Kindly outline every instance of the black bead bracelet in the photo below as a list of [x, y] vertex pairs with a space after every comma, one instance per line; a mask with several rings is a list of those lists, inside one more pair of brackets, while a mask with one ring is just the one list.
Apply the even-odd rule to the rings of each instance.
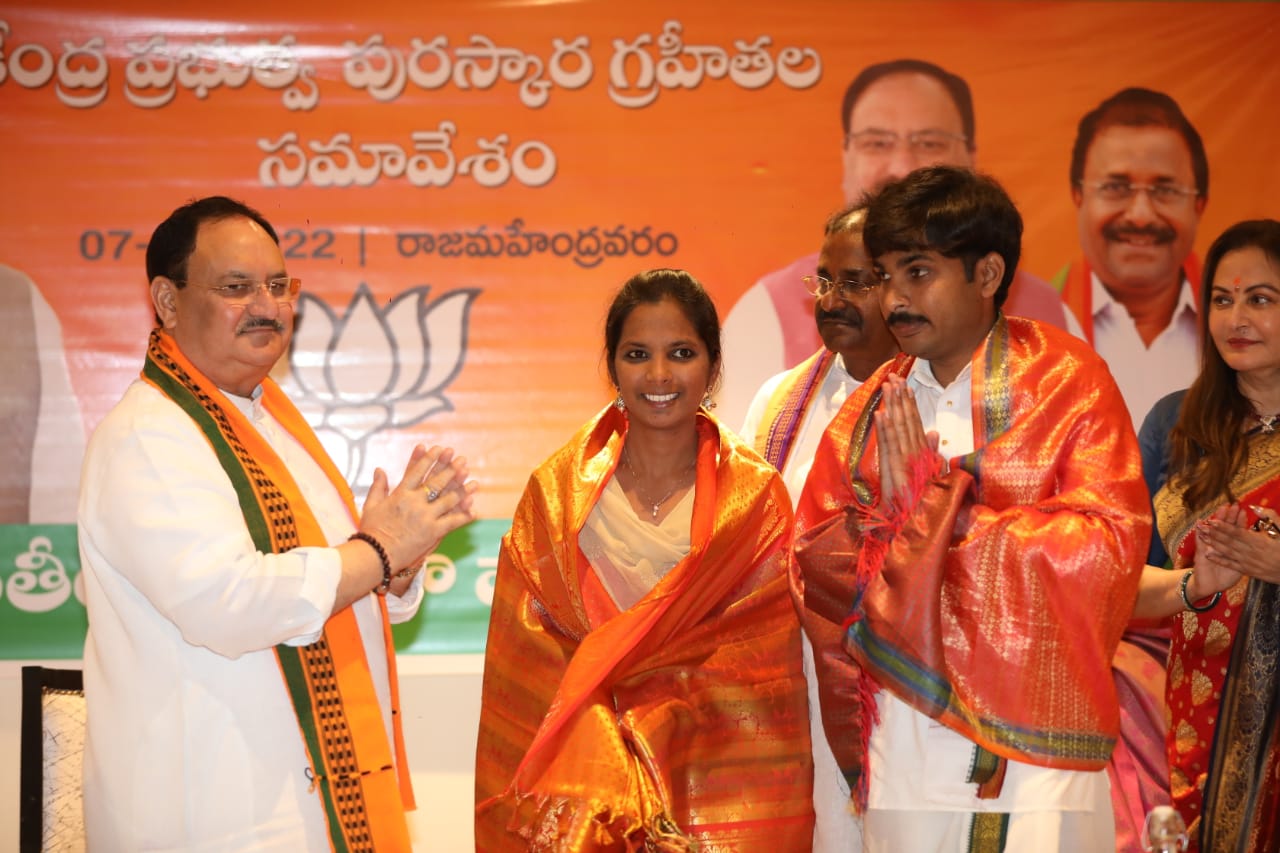
[[358, 530], [350, 536], [348, 541], [358, 540], [367, 543], [375, 550], [382, 564], [383, 574], [382, 583], [374, 590], [380, 595], [384, 595], [388, 592], [392, 579], [392, 569], [388, 555], [383, 546], [371, 535]]

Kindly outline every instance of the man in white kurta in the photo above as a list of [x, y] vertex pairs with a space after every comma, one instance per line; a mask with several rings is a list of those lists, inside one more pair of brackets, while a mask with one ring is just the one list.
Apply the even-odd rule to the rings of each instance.
[[[793, 505], [801, 494], [823, 432], [848, 397], [874, 369], [897, 353], [897, 345], [883, 323], [870, 260], [862, 246], [861, 231], [864, 208], [856, 205], [834, 214], [826, 225], [824, 241], [817, 260], [817, 276], [827, 283], [817, 285], [822, 294], [816, 297], [812, 311], [825, 348], [801, 364], [766, 381], [752, 399], [741, 436], [780, 470]], [[810, 703], [810, 730], [814, 756], [814, 853], [847, 853], [861, 849], [861, 837], [851, 806], [849, 787], [839, 769], [823, 729], [811, 642], [802, 632], [803, 661]], [[803, 285], [799, 278], [792, 284], [798, 289]]]
[[[444, 534], [469, 520], [471, 490], [464, 463], [440, 448], [416, 452], [395, 490], [379, 472], [360, 518], [317, 454], [318, 441], [293, 410], [288, 427], [267, 409], [264, 379], [288, 344], [299, 283], [287, 276], [274, 232], [260, 214], [229, 199], [215, 196], [180, 207], [154, 234], [147, 255], [152, 298], [160, 324], [148, 350], [148, 372], [166, 351], [208, 399], [204, 409], [186, 409], [146, 371], [96, 429], [86, 453], [79, 505], [80, 542], [89, 616], [85, 653], [87, 713], [84, 788], [87, 841], [93, 851], [174, 850], [329, 851], [334, 828], [317, 789], [341, 789], [341, 781], [315, 780], [325, 766], [310, 757], [275, 647], [314, 645], [350, 607], [376, 708], [358, 703], [339, 687], [341, 709], [352, 730], [372, 731], [385, 750], [396, 741], [394, 666], [388, 648], [389, 622], [411, 618], [422, 600], [421, 561]], [[264, 552], [257, 546], [227, 460], [197, 418], [222, 412], [235, 441], [257, 448], [259, 471], [285, 471], [293, 483], [277, 483], [288, 507], [265, 504], [267, 516], [296, 515], [299, 539], [310, 536], [301, 519], [309, 513], [326, 544]], [[413, 797], [401, 787], [390, 812], [391, 834], [408, 842], [403, 810]], [[361, 728], [356, 718], [382, 721]], [[325, 728], [333, 717], [320, 705]]]
[[[258, 553], [245, 525], [233, 486], [193, 421], [174, 403], [139, 379], [95, 431], [83, 472], [80, 543], [92, 620], [85, 651], [86, 689], [93, 698], [110, 693], [110, 705], [95, 705], [86, 753], [86, 820], [91, 826], [128, 829], [127, 837], [93, 838], [107, 849], [127, 849], [126, 839], [205, 844], [210, 849], [277, 849], [283, 851], [327, 849], [321, 803], [308, 789], [308, 761], [272, 647], [279, 643], [302, 645], [317, 639], [333, 607], [342, 562], [335, 548], [298, 548], [282, 554]], [[287, 463], [331, 544], [343, 543], [357, 529], [340, 496], [305, 450], [254, 399], [229, 397]], [[369, 594], [351, 605], [355, 611], [389, 740], [391, 735], [389, 674], [377, 601]], [[412, 618], [423, 596], [420, 572], [403, 596], [386, 596], [392, 623]]]
[[[886, 689], [876, 693], [878, 723], [872, 730], [869, 742], [870, 795], [865, 820], [868, 851], [898, 851], [920, 849], [921, 838], [937, 839], [937, 851], [969, 849], [971, 826], [962, 818], [977, 811], [1010, 814], [1005, 850], [1113, 850], [1115, 833], [1107, 771], [1070, 771], [1009, 760], [1000, 796], [983, 800], [967, 777], [974, 761], [974, 742], [919, 712]], [[945, 387], [936, 379], [930, 361], [918, 357], [906, 378], [924, 431], [938, 434], [938, 452], [949, 460], [974, 452], [971, 362]]]
[[[819, 447], [797, 514], [797, 580], [804, 592], [806, 628], [815, 640], [824, 700], [847, 705], [825, 719], [840, 761], [865, 809], [862, 840], [867, 853], [1114, 849], [1115, 833], [1105, 766], [1118, 722], [1107, 670], [1140, 562], [1133, 541], [1145, 534], [1135, 452], [1118, 391], [1098, 357], [1073, 338], [1034, 322], [1000, 315], [1019, 256], [1022, 221], [1010, 197], [992, 179], [957, 168], [931, 167], [892, 183], [870, 200], [863, 237], [881, 275], [880, 304], [889, 328], [907, 355], [866, 380], [836, 416]], [[1062, 609], [1058, 602], [1109, 604], [1081, 614]], [[1106, 469], [1115, 493], [1097, 492], [1097, 473]], [[1057, 401], [1045, 389], [1074, 388]], [[1064, 385], [1058, 372], [1080, 381]]]

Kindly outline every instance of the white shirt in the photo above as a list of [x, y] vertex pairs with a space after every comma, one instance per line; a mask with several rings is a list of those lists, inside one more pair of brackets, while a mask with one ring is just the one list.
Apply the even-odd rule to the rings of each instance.
[[1169, 393], [1189, 387], [1199, 372], [1199, 336], [1196, 301], [1189, 282], [1182, 280], [1177, 304], [1168, 326], [1147, 346], [1143, 343], [1133, 319], [1123, 304], [1113, 298], [1095, 273], [1092, 278], [1094, 348], [1105, 360], [1123, 395], [1136, 432], [1155, 403]]
[[78, 478], [85, 449], [84, 429], [77, 398], [73, 392], [64, 353], [60, 322], [57, 316], [31, 279], [16, 269], [0, 264], [0, 287], [26, 287], [30, 293], [32, 313], [30, 320], [35, 332], [40, 378], [39, 401], [23, 401], [37, 404], [37, 421], [31, 454], [28, 522], [34, 524], [54, 523], [67, 524], [75, 522]]
[[[820, 697], [812, 647], [807, 635], [802, 633], [803, 670], [806, 678], [810, 715], [810, 729], [814, 762], [814, 787], [815, 827], [812, 851], [816, 853], [861, 853], [862, 838], [858, 823], [852, 812], [849, 786], [839, 768], [825, 733], [820, 711]], [[798, 502], [818, 445], [827, 427], [848, 397], [861, 383], [850, 375], [838, 356], [831, 363], [803, 418], [798, 435], [781, 472], [793, 506]], [[784, 371], [769, 379], [758, 391], [750, 404], [741, 435], [748, 444], [754, 444], [757, 433], [770, 425], [761, 423], [769, 401], [779, 386], [791, 371]]]
[[[85, 759], [85, 816], [90, 848], [96, 851], [169, 850], [329, 850], [319, 795], [308, 791], [307, 756], [272, 646], [280, 643], [305, 644], [317, 639], [332, 609], [341, 570], [339, 553], [333, 548], [306, 547], [279, 554], [259, 554], [251, 540], [230, 481], [198, 427], [178, 406], [148, 384], [136, 380], [95, 431], [86, 454], [79, 504], [80, 543], [89, 617], [85, 651], [85, 682], [88, 714]], [[330, 544], [344, 541], [356, 527], [339, 494], [304, 449], [254, 400], [230, 397], [286, 462]], [[390, 738], [390, 686], [381, 619], [374, 595], [353, 603], [381, 711]], [[418, 580], [404, 598], [387, 597], [393, 623], [410, 618], [421, 604], [422, 586]]]
[[[869, 808], [909, 811], [1014, 812], [1046, 810], [1061, 811], [1090, 811], [1098, 801], [1108, 801], [1108, 782], [1105, 770], [1086, 772], [1046, 768], [1010, 760], [1000, 796], [992, 799], [978, 799], [976, 784], [967, 781], [976, 744], [914, 709], [885, 689], [876, 694], [880, 722], [871, 732], [869, 747]], [[951, 384], [943, 388], [934, 377], [929, 362], [917, 358], [906, 380], [915, 397], [925, 431], [938, 431], [940, 452], [947, 460], [974, 451], [972, 415], [972, 364], [966, 366]]]
[[[812, 464], [817, 447], [826, 429], [845, 401], [862, 384], [849, 374], [841, 357], [836, 357], [831, 363], [803, 418], [791, 452], [781, 473], [794, 507], [798, 501]], [[772, 377], [762, 385], [751, 402], [740, 435], [749, 444], [753, 445], [762, 426], [766, 429], [771, 425], [762, 423], [769, 401], [790, 371], [785, 371]]]

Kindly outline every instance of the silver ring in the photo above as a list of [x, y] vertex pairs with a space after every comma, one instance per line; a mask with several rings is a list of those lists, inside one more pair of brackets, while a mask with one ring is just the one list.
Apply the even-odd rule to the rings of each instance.
[[433, 502], [439, 497], [440, 493], [439, 491], [433, 488], [429, 488], [427, 491], [427, 498], [428, 502]]
[[1276, 538], [1280, 537], [1280, 526], [1273, 521], [1265, 517], [1259, 516], [1250, 529], [1259, 532], [1263, 532], [1271, 538]]

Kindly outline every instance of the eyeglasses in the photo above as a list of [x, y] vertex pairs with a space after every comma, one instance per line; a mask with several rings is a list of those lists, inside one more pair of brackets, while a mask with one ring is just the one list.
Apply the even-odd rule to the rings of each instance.
[[[263, 281], [243, 280], [204, 288], [218, 295], [227, 302], [234, 305], [246, 305], [255, 299], [260, 290], [265, 290], [271, 298], [280, 303], [292, 303], [296, 301], [301, 289], [301, 279], [291, 277], [279, 277]], [[184, 285], [190, 283], [184, 280], [175, 279], [175, 281]]]
[[[906, 134], [905, 138], [910, 149], [918, 157], [925, 158], [945, 156], [952, 151], [957, 143], [967, 143], [967, 136], [934, 129], [926, 129]], [[846, 136], [846, 145], [851, 146], [859, 153], [873, 156], [890, 154], [896, 147], [902, 137], [898, 132], [875, 129], [868, 129], [851, 133]]]
[[802, 277], [802, 281], [807, 291], [816, 298], [822, 298], [834, 289], [840, 298], [846, 299], [855, 295], [864, 295], [878, 287], [881, 282], [879, 278], [867, 274], [850, 279], [842, 279], [834, 281], [820, 275], [810, 275]]
[[1098, 198], [1108, 202], [1118, 203], [1130, 201], [1138, 192], [1146, 192], [1150, 200], [1156, 205], [1168, 207], [1176, 206], [1200, 195], [1199, 190], [1170, 183], [1140, 184], [1117, 180], [1086, 183], [1080, 182], [1081, 186], [1092, 190]]

